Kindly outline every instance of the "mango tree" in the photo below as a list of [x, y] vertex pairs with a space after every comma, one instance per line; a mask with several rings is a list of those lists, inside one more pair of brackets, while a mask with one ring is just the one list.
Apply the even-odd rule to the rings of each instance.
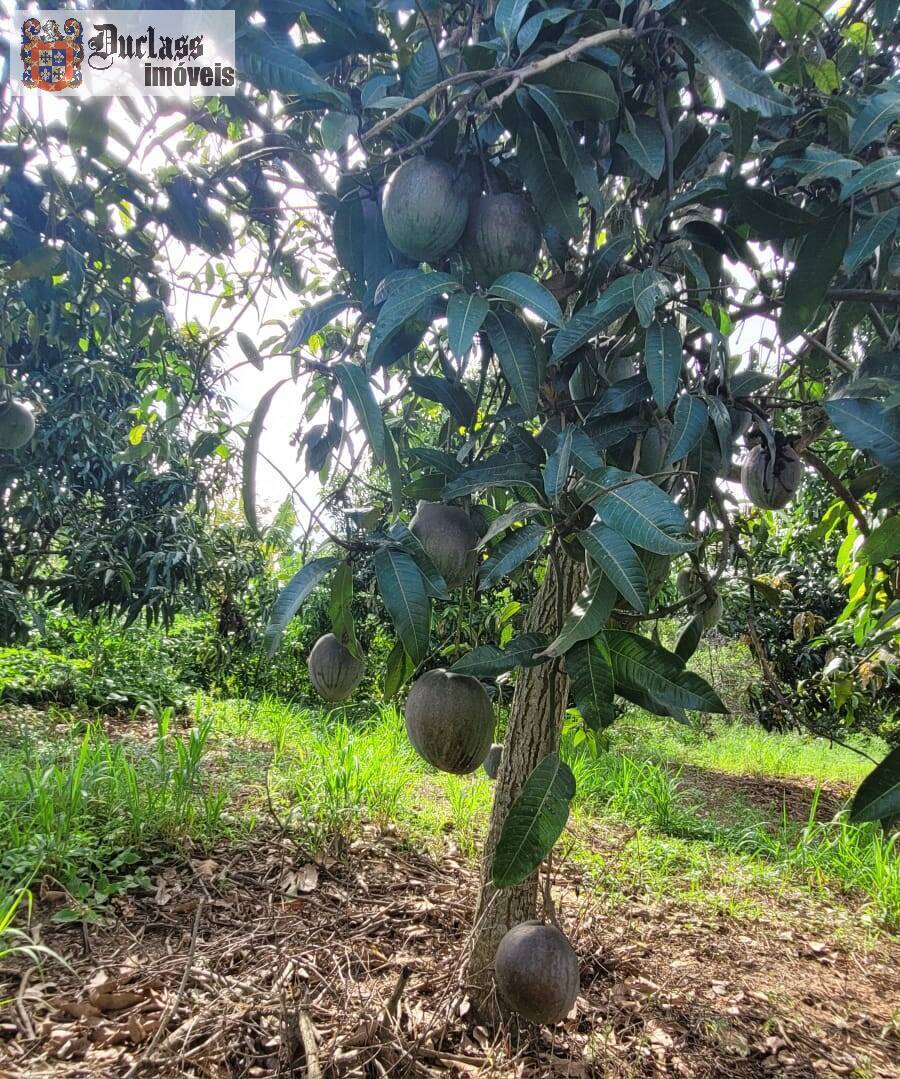
[[[476, 3], [269, 0], [239, 4], [239, 95], [176, 110], [172, 125], [143, 105], [140, 145], [166, 158], [151, 181], [132, 165], [132, 149], [91, 105], [75, 105], [68, 138], [78, 146], [79, 185], [59, 183], [51, 165], [40, 199], [21, 163], [9, 167], [3, 195], [7, 245], [20, 245], [13, 279], [43, 283], [18, 300], [20, 328], [34, 304], [45, 318], [60, 283], [73, 290], [64, 317], [90, 321], [79, 299], [102, 265], [116, 291], [134, 281], [111, 257], [129, 246], [136, 267], [178, 245], [203, 260], [178, 282], [217, 295], [214, 311], [279, 292], [301, 306], [292, 325], [277, 317], [235, 339], [247, 363], [286, 373], [264, 396], [245, 434], [243, 492], [250, 527], [264, 535], [254, 492], [260, 437], [275, 393], [296, 393], [298, 424], [293, 436], [307, 469], [328, 482], [313, 521], [328, 542], [278, 597], [263, 644], [270, 655], [311, 589], [329, 584], [334, 637], [313, 658], [317, 681], [334, 701], [353, 691], [361, 657], [349, 612], [354, 583], [372, 572], [398, 638], [384, 677], [385, 695], [408, 698], [407, 723], [417, 749], [442, 768], [469, 771], [490, 742], [495, 680], [510, 675], [515, 684], [500, 761], [467, 976], [482, 1004], [491, 997], [493, 963], [504, 999], [530, 1018], [556, 1019], [578, 989], [564, 939], [522, 928], [538, 910], [538, 869], [564, 827], [575, 782], [558, 753], [561, 724], [571, 702], [592, 734], [608, 728], [626, 702], [678, 721], [725, 706], [686, 662], [720, 611], [718, 583], [728, 574], [749, 588], [751, 617], [767, 594], [754, 578], [737, 518], [750, 501], [766, 514], [787, 505], [806, 471], [815, 470], [866, 537], [862, 586], [878, 637], [895, 636], [900, 440], [897, 361], [897, 186], [896, 0], [754, 5], [747, 0], [658, 0], [549, 7], [521, 0]], [[470, 637], [465, 605], [509, 580], [531, 599], [515, 636], [502, 645]], [[900, 786], [895, 753], [863, 785], [854, 811], [863, 818], [897, 817]], [[527, 957], [541, 954], [557, 976], [543, 1005], [516, 993]], [[17, 331], [23, 353], [40, 356], [44, 321]], [[653, 628], [666, 617], [682, 625], [673, 650], [663, 649]], [[97, 248], [89, 243], [114, 205], [125, 216]], [[214, 454], [232, 436], [224, 420], [201, 447]], [[26, 143], [33, 127], [22, 124], [3, 136]], [[158, 358], [159, 345], [141, 335], [135, 347]], [[365, 483], [366, 505], [349, 499]]]
[[[374, 521], [358, 528], [359, 512], [331, 539], [344, 553], [310, 562], [287, 587], [270, 627], [269, 646], [310, 589], [335, 572], [335, 631], [351, 656], [355, 642], [346, 615], [352, 570], [370, 558], [398, 639], [385, 679], [389, 695], [411, 680], [405, 715], [412, 742], [427, 760], [449, 771], [473, 771], [491, 741], [482, 682], [516, 671], [485, 855], [467, 976], [486, 1001], [497, 948], [509, 930], [536, 914], [538, 868], [562, 830], [575, 784], [557, 753], [562, 720], [571, 700], [591, 733], [614, 722], [620, 699], [683, 722], [691, 711], [725, 712], [713, 689], [684, 665], [722, 609], [716, 585], [723, 575], [748, 573], [733, 517], [737, 479], [750, 502], [769, 512], [786, 506], [811, 467], [870, 529], [894, 512], [900, 493], [900, 412], [897, 405], [896, 316], [900, 293], [890, 290], [900, 168], [890, 146], [900, 99], [887, 59], [897, 4], [853, 5], [827, 16], [825, 7], [780, 2], [760, 12], [741, 0], [545, 8], [517, 0], [494, 5], [430, 5], [408, 19], [379, 18], [390, 48], [347, 49], [340, 65], [319, 69], [340, 99], [328, 102], [305, 146], [335, 183], [318, 192], [337, 260], [328, 296], [303, 312], [276, 350], [292, 354], [307, 401], [331, 401], [328, 423], [303, 433], [310, 468], [348, 468], [347, 445], [361, 432], [390, 492], [374, 491]], [[454, 640], [433, 640], [431, 616], [455, 588], [489, 590], [509, 575], [541, 581], [518, 636], [505, 646], [467, 647], [465, 623]], [[815, 453], [816, 443], [840, 439], [855, 448], [856, 495]], [[558, 999], [530, 1011], [507, 986], [505, 1000], [533, 1018], [558, 1018], [571, 970], [561, 958]], [[684, 620], [673, 652], [646, 629], [673, 615]], [[881, 572], [882, 632], [896, 625], [891, 578]], [[682, 567], [679, 601], [656, 603], [674, 560]], [[735, 354], [729, 343], [748, 321], [758, 342], [748, 357]], [[426, 438], [418, 417], [438, 408], [443, 422], [437, 437]], [[897, 813], [895, 785], [877, 812]], [[304, 20], [330, 42], [311, 7]]]

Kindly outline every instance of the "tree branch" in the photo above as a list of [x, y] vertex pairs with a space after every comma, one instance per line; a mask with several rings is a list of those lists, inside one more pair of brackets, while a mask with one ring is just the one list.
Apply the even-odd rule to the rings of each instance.
[[843, 482], [831, 469], [825, 462], [809, 449], [800, 451], [801, 458], [815, 470], [835, 493], [847, 506], [856, 520], [861, 533], [866, 536], [870, 534], [870, 527], [859, 503]]
[[619, 28], [590, 35], [559, 52], [531, 63], [522, 68], [505, 70], [491, 69], [481, 72], [463, 72], [452, 75], [416, 96], [362, 134], [361, 141], [365, 144], [417, 108], [427, 104], [437, 95], [451, 86], [465, 81], [481, 83], [482, 88], [510, 78], [513, 82], [501, 93], [487, 102], [483, 111], [489, 111], [498, 107], [528, 79], [549, 70], [589, 49], [618, 42], [638, 40], [639, 33], [627, 28]]

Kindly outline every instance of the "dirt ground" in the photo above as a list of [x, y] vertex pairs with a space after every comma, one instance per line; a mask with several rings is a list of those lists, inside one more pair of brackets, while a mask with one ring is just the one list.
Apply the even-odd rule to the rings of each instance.
[[769, 917], [747, 921], [675, 901], [651, 904], [638, 897], [609, 908], [568, 868], [562, 886], [563, 923], [581, 957], [582, 994], [568, 1020], [556, 1028], [489, 1034], [473, 1017], [458, 973], [476, 887], [472, 870], [449, 853], [439, 861], [411, 851], [395, 833], [373, 829], [337, 857], [315, 864], [297, 860], [291, 841], [274, 835], [241, 851], [226, 848], [160, 873], [152, 893], [114, 900], [115, 920], [89, 927], [52, 925], [48, 918], [63, 899], [50, 893], [39, 899], [34, 916], [43, 942], [68, 960], [71, 970], [50, 962], [39, 973], [0, 959], [0, 999], [12, 998], [0, 1012], [0, 1077], [262, 1076], [684, 1076], [850, 1076], [866, 1079], [900, 1075], [899, 943], [884, 937], [866, 939], [850, 914], [796, 896], [773, 899]]

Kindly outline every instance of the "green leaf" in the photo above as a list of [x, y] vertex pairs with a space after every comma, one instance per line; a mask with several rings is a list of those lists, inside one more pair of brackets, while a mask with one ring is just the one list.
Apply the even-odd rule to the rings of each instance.
[[577, 469], [584, 475], [605, 467], [605, 463], [599, 450], [592, 440], [582, 428], [574, 426], [572, 436], [571, 455]]
[[731, 151], [733, 158], [733, 167], [736, 172], [745, 159], [751, 147], [759, 119], [759, 115], [755, 111], [745, 110], [732, 104], [728, 109], [731, 125]]
[[572, 647], [582, 641], [595, 637], [606, 624], [618, 594], [611, 582], [598, 571], [593, 571], [588, 583], [566, 616], [559, 634], [542, 655], [552, 658], [563, 655]]
[[581, 234], [582, 226], [574, 183], [563, 163], [552, 150], [546, 136], [534, 123], [518, 129], [516, 161], [528, 190], [531, 195], [543, 223], [553, 227], [565, 241]]
[[557, 98], [564, 114], [569, 121], [590, 120], [608, 121], [617, 117], [619, 109], [619, 99], [610, 76], [602, 69], [586, 62], [574, 61], [558, 65], [534, 77], [532, 82], [550, 88]]
[[648, 587], [645, 569], [634, 549], [625, 537], [603, 523], [598, 523], [579, 533], [578, 538], [583, 547], [627, 602], [641, 613], [646, 613], [649, 607]]
[[691, 513], [694, 518], [705, 509], [714, 489], [716, 480], [722, 468], [722, 454], [718, 435], [712, 426], [708, 426], [701, 440], [688, 456], [686, 463], [687, 470], [692, 473], [692, 492]]
[[671, 292], [671, 288], [666, 278], [656, 271], [646, 270], [636, 274], [633, 278], [634, 305], [641, 325], [646, 328], [654, 321], [656, 308], [667, 299]]
[[550, 852], [563, 830], [568, 819], [570, 803], [575, 791], [575, 781], [571, 771], [555, 752], [546, 756], [530, 774], [507, 814], [496, 849], [492, 869], [492, 882], [498, 888], [510, 887], [523, 881], [535, 870]]
[[447, 274], [439, 272], [424, 272], [418, 271], [406, 278], [394, 289], [383, 303], [368, 343], [367, 354], [369, 362], [373, 362], [379, 350], [400, 327], [424, 308], [429, 302], [446, 291], [458, 289], [458, 283]]
[[108, 102], [102, 101], [71, 103], [67, 121], [68, 141], [74, 151], [84, 149], [91, 158], [99, 158], [105, 153], [110, 132], [110, 124], [106, 116]]
[[556, 448], [547, 460], [544, 470], [544, 492], [551, 501], [556, 501], [564, 489], [571, 470], [571, 464], [573, 432], [577, 429], [570, 425], [558, 435]]
[[320, 125], [320, 134], [324, 148], [335, 153], [343, 150], [349, 139], [357, 133], [359, 126], [359, 119], [356, 115], [333, 111], [327, 113], [322, 119]]
[[437, 84], [441, 77], [441, 71], [439, 57], [430, 35], [422, 39], [411, 60], [404, 77], [404, 89], [407, 97], [414, 98]]
[[444, 405], [460, 426], [469, 427], [475, 420], [475, 403], [462, 383], [433, 375], [423, 376], [414, 374], [409, 376], [409, 386], [418, 395]]
[[688, 394], [682, 394], [676, 404], [673, 425], [673, 430], [667, 455], [668, 462], [674, 464], [687, 456], [700, 440], [707, 428], [709, 415], [707, 405], [702, 398]]
[[286, 336], [284, 344], [284, 351], [290, 352], [306, 344], [311, 337], [330, 323], [341, 313], [354, 303], [349, 297], [342, 295], [335, 295], [317, 303], [306, 310], [295, 322]]
[[527, 19], [518, 33], [516, 41], [519, 52], [524, 53], [533, 45], [546, 23], [556, 24], [572, 14], [571, 9], [563, 7], [554, 7], [537, 13]]
[[654, 399], [658, 407], [662, 412], [666, 411], [677, 390], [683, 359], [683, 341], [675, 324], [654, 322], [646, 329], [644, 355], [645, 370], [651, 385]]
[[639, 275], [631, 273], [617, 279], [592, 303], [583, 308], [561, 328], [554, 338], [552, 350], [553, 359], [558, 362], [587, 343], [610, 325], [634, 308], [634, 281]]
[[818, 24], [829, 7], [827, 0], [806, 0], [799, 4], [795, 0], [777, 0], [772, 15], [772, 23], [785, 40], [800, 39]]
[[6, 278], [10, 281], [18, 281], [41, 277], [50, 277], [56, 270], [62, 254], [59, 249], [48, 246], [39, 246], [10, 265], [5, 272]]
[[275, 40], [267, 29], [252, 25], [243, 20], [236, 42], [236, 55], [238, 70], [260, 90], [295, 95], [307, 101], [316, 101], [334, 105], [346, 113], [352, 111], [349, 97], [329, 84], [300, 55], [293, 47], [286, 47]]
[[408, 553], [385, 545], [374, 554], [374, 563], [376, 578], [381, 597], [407, 653], [415, 665], [421, 664], [428, 655], [431, 623], [431, 607], [423, 577], [415, 562]]
[[267, 413], [275, 394], [288, 380], [282, 379], [270, 388], [261, 398], [255, 409], [248, 428], [242, 461], [242, 502], [245, 516], [254, 534], [260, 536], [260, 530], [256, 504], [256, 477], [259, 446]]
[[900, 8], [900, 0], [875, 0], [874, 10], [877, 23], [880, 29], [884, 31], [889, 31], [897, 20], [898, 14], [898, 8]]
[[888, 518], [867, 536], [860, 550], [860, 557], [871, 564], [879, 564], [900, 556], [900, 516], [893, 516]]
[[574, 645], [565, 655], [565, 664], [575, 705], [589, 729], [599, 733], [615, 721], [614, 695], [615, 691], [614, 680], [609, 653], [604, 638], [600, 636], [592, 640], [585, 640]]
[[255, 368], [259, 370], [263, 370], [263, 359], [252, 339], [245, 333], [238, 331], [236, 337], [239, 346], [244, 355]]
[[401, 641], [397, 640], [394, 645], [386, 662], [383, 689], [383, 696], [386, 701], [394, 699], [403, 685], [413, 673], [415, 666], [408, 656]]
[[514, 41], [531, 0], [498, 0], [494, 13], [494, 25], [496, 30], [508, 44]]
[[843, 181], [841, 188], [841, 201], [846, 201], [855, 195], [863, 191], [873, 191], [882, 187], [896, 185], [900, 180], [900, 156], [894, 155], [871, 162], [849, 178]]
[[364, 658], [356, 637], [352, 610], [353, 588], [353, 573], [351, 565], [347, 562], [342, 562], [333, 574], [329, 607], [329, 617], [334, 635], [358, 658]]
[[410, 448], [409, 454], [416, 462], [433, 467], [447, 477], [451, 479], [455, 478], [463, 472], [463, 468], [452, 454], [428, 446]]
[[736, 399], [749, 396], [768, 385], [773, 381], [774, 376], [763, 372], [750, 369], [733, 374], [730, 383], [731, 396]]
[[446, 582], [417, 538], [409, 529], [404, 522], [397, 520], [392, 523], [388, 530], [388, 535], [407, 551], [416, 563], [424, 579], [426, 590], [431, 597], [446, 601], [450, 601], [450, 596]]
[[811, 324], [824, 300], [827, 289], [840, 266], [848, 241], [848, 215], [840, 212], [826, 216], [807, 234], [798, 251], [795, 265], [787, 280], [779, 326], [782, 339], [787, 342], [797, 336]]
[[491, 465], [469, 469], [462, 475], [444, 487], [442, 494], [443, 499], [448, 500], [455, 499], [482, 489], [496, 486], [511, 487], [526, 485], [532, 487], [538, 492], [542, 492], [543, 486], [540, 473], [532, 466], [522, 462], [512, 462], [502, 465]]
[[489, 558], [480, 567], [478, 587], [481, 591], [494, 584], [517, 567], [534, 553], [540, 546], [546, 534], [546, 529], [543, 524], [533, 523], [510, 532], [492, 551]]
[[781, 155], [773, 159], [772, 168], [776, 171], [790, 170], [798, 174], [798, 186], [804, 186], [825, 179], [837, 179], [842, 183], [863, 167], [860, 163], [850, 158], [845, 157], [835, 151], [819, 146], [807, 146], [802, 153], [795, 155]]
[[900, 117], [900, 94], [893, 92], [877, 94], [867, 100], [851, 125], [849, 135], [849, 149], [851, 153], [859, 154], [874, 141], [883, 140], [889, 129]]
[[661, 489], [651, 482], [611, 467], [603, 476], [604, 485], [628, 482], [602, 495], [592, 503], [601, 520], [637, 546], [657, 554], [682, 554], [695, 546], [693, 541], [681, 538], [689, 531], [682, 511]]
[[893, 749], [865, 779], [857, 790], [851, 806], [850, 819], [857, 822], [878, 820], [893, 822], [900, 816], [900, 746]]
[[857, 448], [871, 452], [877, 461], [890, 471], [900, 470], [900, 408], [884, 409], [880, 402], [865, 398], [842, 398], [823, 403], [829, 417], [843, 437]]
[[291, 579], [279, 595], [273, 607], [263, 638], [265, 654], [270, 660], [278, 650], [285, 629], [306, 598], [328, 573], [339, 563], [339, 559], [334, 557], [325, 557], [312, 560], [302, 567]]
[[537, 358], [531, 333], [517, 317], [505, 311], [495, 312], [491, 311], [485, 321], [485, 328], [505, 378], [509, 384], [514, 398], [529, 418], [537, 412], [540, 377]]
[[547, 513], [546, 507], [535, 503], [517, 502], [509, 509], [495, 519], [476, 545], [476, 550], [481, 550], [493, 539], [512, 525], [523, 521], [537, 513]]
[[518, 667], [532, 667], [543, 661], [542, 653], [547, 644], [547, 636], [541, 633], [526, 633], [513, 638], [503, 650], [492, 644], [479, 646], [464, 655], [452, 665], [451, 670], [456, 673], [461, 673], [480, 678], [495, 678]]
[[715, 692], [701, 677], [685, 669], [682, 662], [678, 657], [647, 638], [625, 631], [608, 629], [604, 633], [616, 688], [621, 686], [646, 693], [667, 704], [680, 708], [725, 714], [728, 711]]
[[842, 267], [845, 273], [850, 274], [863, 262], [869, 258], [879, 247], [893, 236], [900, 223], [900, 208], [896, 207], [886, 212], [863, 220], [856, 230], [843, 258]]
[[791, 99], [776, 88], [769, 76], [762, 71], [745, 55], [720, 39], [706, 20], [693, 13], [687, 23], [674, 32], [686, 42], [707, 73], [718, 82], [725, 99], [743, 109], [754, 111], [764, 118], [792, 115], [795, 110]]
[[704, 627], [702, 614], [698, 614], [689, 619], [681, 628], [677, 635], [674, 648], [674, 653], [682, 662], [686, 663], [694, 653], [702, 638]]
[[616, 382], [603, 392], [596, 404], [587, 415], [586, 420], [591, 421], [610, 415], [627, 411], [632, 409], [650, 395], [651, 391], [649, 380], [642, 374], [637, 374]]
[[395, 441], [390, 431], [386, 427], [385, 432], [385, 466], [388, 476], [391, 493], [392, 509], [395, 516], [399, 516], [402, 510], [403, 502], [403, 477], [400, 467]]
[[334, 370], [344, 396], [352, 405], [355, 413], [366, 435], [376, 463], [381, 464], [384, 460], [385, 427], [382, 414], [373, 392], [365, 371], [357, 365], [343, 360], [334, 366]]
[[641, 169], [655, 179], [659, 179], [665, 166], [665, 143], [662, 130], [657, 120], [648, 116], [641, 115], [634, 117], [629, 128], [623, 127], [620, 131], [617, 141], [627, 155], [638, 164]]
[[750, 186], [742, 180], [734, 180], [729, 185], [729, 191], [736, 214], [750, 226], [752, 237], [762, 240], [773, 240], [803, 236], [817, 226], [818, 219], [806, 211], [762, 188]]
[[551, 325], [557, 326], [564, 320], [558, 301], [545, 287], [532, 277], [516, 270], [500, 276], [489, 288], [489, 294], [512, 303], [519, 307], [530, 310]]
[[461, 363], [472, 346], [475, 333], [480, 329], [490, 310], [487, 300], [478, 295], [464, 292], [456, 292], [450, 298], [447, 309], [448, 341], [451, 352]]
[[546, 87], [529, 87], [528, 93], [545, 114], [553, 127], [562, 159], [576, 185], [576, 189], [588, 197], [593, 207], [598, 213], [603, 214], [605, 207], [599, 184], [597, 165], [579, 139], [570, 121], [565, 116], [558, 100], [553, 91]]

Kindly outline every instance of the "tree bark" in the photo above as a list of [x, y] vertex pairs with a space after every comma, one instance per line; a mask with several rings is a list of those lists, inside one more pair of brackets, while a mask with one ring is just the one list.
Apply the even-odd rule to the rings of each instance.
[[[498, 1011], [493, 994], [492, 965], [497, 946], [509, 927], [536, 916], [537, 872], [519, 885], [497, 891], [490, 882], [494, 854], [508, 810], [531, 771], [547, 754], [557, 749], [568, 700], [568, 677], [559, 658], [520, 671], [513, 697], [488, 832], [482, 857], [481, 882], [474, 929], [465, 967], [465, 981], [474, 1005], [485, 1019], [497, 1018]], [[558, 548], [526, 618], [526, 632], [546, 632], [552, 640], [586, 580], [585, 565], [571, 559]]]

